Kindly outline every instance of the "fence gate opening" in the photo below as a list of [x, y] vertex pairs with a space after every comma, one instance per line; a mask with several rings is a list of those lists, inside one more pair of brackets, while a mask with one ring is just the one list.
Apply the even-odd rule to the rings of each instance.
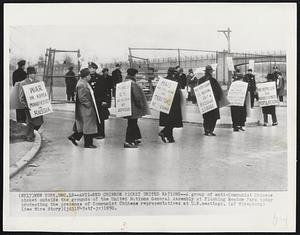
[[[43, 80], [47, 89], [49, 96], [50, 102], [65, 102], [67, 101], [66, 97], [66, 93], [65, 74], [67, 72], [68, 68], [72, 66], [76, 77], [78, 80], [80, 68], [80, 50], [60, 50], [49, 48], [46, 49], [44, 66], [43, 73]], [[67, 54], [71, 53], [77, 58], [73, 58]], [[59, 58], [58, 54], [62, 55], [65, 57]]]

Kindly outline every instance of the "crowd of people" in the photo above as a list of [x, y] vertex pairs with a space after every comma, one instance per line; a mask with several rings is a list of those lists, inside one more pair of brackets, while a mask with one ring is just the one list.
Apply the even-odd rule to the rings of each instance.
[[[127, 75], [123, 80], [120, 68], [120, 64], [116, 64], [116, 69], [109, 76], [109, 70], [104, 68], [101, 75], [96, 72], [98, 68], [96, 63], [90, 62], [87, 68], [82, 69], [79, 74], [79, 79], [77, 79], [71, 66], [65, 76], [67, 100], [75, 102], [75, 120], [73, 126], [73, 133], [67, 137], [73, 144], [77, 146], [77, 142], [84, 136], [84, 148], [97, 148], [93, 143], [93, 138], [100, 139], [105, 138], [105, 120], [109, 119], [112, 96], [116, 96], [116, 85], [123, 81], [131, 81], [131, 108], [132, 112], [130, 116], [124, 117], [128, 120], [124, 145], [125, 148], [137, 148], [141, 143], [142, 136], [138, 124], [138, 119], [151, 113], [144, 93], [141, 87], [138, 85], [136, 77], [138, 70], [130, 67], [127, 71]], [[204, 135], [209, 136], [215, 136], [214, 130], [218, 119], [220, 119], [220, 103], [224, 102], [224, 94], [222, 89], [218, 82], [213, 76], [213, 68], [209, 65], [205, 67], [204, 76], [198, 79], [190, 68], [187, 76], [183, 73], [183, 69], [178, 66], [169, 68], [165, 78], [177, 82], [177, 86], [169, 113], [160, 112], [159, 119], [159, 126], [164, 127], [158, 134], [163, 143], [174, 143], [173, 128], [183, 128], [182, 101], [181, 89], [187, 89], [188, 93], [188, 99], [197, 104], [196, 96], [194, 90], [196, 86], [208, 81], [210, 82], [217, 108], [203, 114], [203, 121]], [[237, 67], [232, 78], [232, 82], [241, 81], [248, 83], [247, 96], [245, 100], [244, 106], [236, 106], [230, 105], [233, 131], [245, 131], [245, 125], [248, 111], [247, 100], [249, 97], [250, 103], [250, 108], [254, 108], [254, 100], [259, 98], [256, 91], [256, 81], [251, 69], [247, 69], [247, 74], [243, 75]], [[17, 118], [17, 122], [27, 122], [27, 141], [34, 141], [34, 130], [38, 130], [43, 122], [43, 117], [31, 118], [26, 98], [22, 89], [20, 89], [19, 99], [25, 108], [16, 110]], [[28, 84], [39, 82], [36, 78], [36, 71], [34, 67], [29, 66], [26, 73], [25, 68], [26, 61], [23, 60], [18, 62], [18, 68], [13, 74], [13, 85], [19, 82], [21, 87]], [[277, 93], [280, 101], [283, 102], [283, 96], [284, 80], [277, 66], [273, 66], [274, 71], [266, 76], [267, 81], [275, 81]], [[276, 113], [275, 105], [262, 108], [264, 120], [264, 126], [268, 125], [268, 114], [272, 115], [273, 126], [278, 125]]]

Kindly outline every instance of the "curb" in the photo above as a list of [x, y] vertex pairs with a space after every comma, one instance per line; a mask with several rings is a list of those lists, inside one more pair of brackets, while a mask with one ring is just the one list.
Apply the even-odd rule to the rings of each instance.
[[41, 135], [35, 130], [34, 129], [35, 138], [32, 148], [16, 163], [12, 166], [11, 166], [9, 170], [10, 172], [10, 178], [12, 178], [14, 176], [25, 166], [34, 158], [40, 149], [41, 145]]

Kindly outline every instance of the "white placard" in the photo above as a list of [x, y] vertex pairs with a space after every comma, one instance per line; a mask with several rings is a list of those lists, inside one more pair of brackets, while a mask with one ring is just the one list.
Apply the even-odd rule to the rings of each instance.
[[170, 110], [178, 83], [174, 81], [166, 79], [162, 77], [158, 77], [160, 78], [158, 82], [151, 100], [150, 107], [151, 108], [155, 110], [169, 114]]
[[228, 70], [231, 71], [235, 71], [233, 63], [232, 57], [227, 57], [226, 60], [227, 58], [227, 62]]
[[52, 107], [50, 101], [48, 97], [47, 90], [46, 90], [44, 82], [39, 82], [26, 85], [23, 86], [23, 90], [25, 95], [28, 106], [30, 108], [30, 112], [31, 118], [42, 116], [46, 114], [51, 113], [53, 112]]
[[195, 93], [199, 109], [201, 114], [204, 114], [208, 112], [217, 108], [217, 106], [212, 89], [210, 82], [211, 81], [207, 81], [199, 85], [194, 88]]
[[267, 82], [265, 83], [259, 83], [256, 85], [259, 99], [259, 103], [260, 107], [262, 107], [276, 105], [278, 104], [278, 101], [276, 91], [276, 87], [275, 82]]
[[131, 116], [132, 112], [131, 105], [131, 81], [125, 81], [127, 82], [122, 82], [117, 84], [116, 87], [116, 116], [118, 117], [122, 117]]
[[253, 60], [249, 60], [249, 64], [248, 67], [250, 70], [251, 68], [254, 73], [254, 65], [255, 61]]
[[232, 83], [228, 92], [228, 96], [227, 97], [230, 103], [230, 105], [239, 106], [244, 106], [245, 99], [248, 85], [248, 83], [241, 81], [236, 81]]

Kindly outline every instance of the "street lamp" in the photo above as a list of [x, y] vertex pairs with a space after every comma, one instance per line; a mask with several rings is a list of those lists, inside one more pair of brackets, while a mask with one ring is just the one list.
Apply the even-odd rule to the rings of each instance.
[[230, 54], [230, 33], [232, 32], [229, 27], [227, 30], [219, 30], [216, 32], [220, 32], [224, 34], [227, 40], [228, 44], [228, 51]]

